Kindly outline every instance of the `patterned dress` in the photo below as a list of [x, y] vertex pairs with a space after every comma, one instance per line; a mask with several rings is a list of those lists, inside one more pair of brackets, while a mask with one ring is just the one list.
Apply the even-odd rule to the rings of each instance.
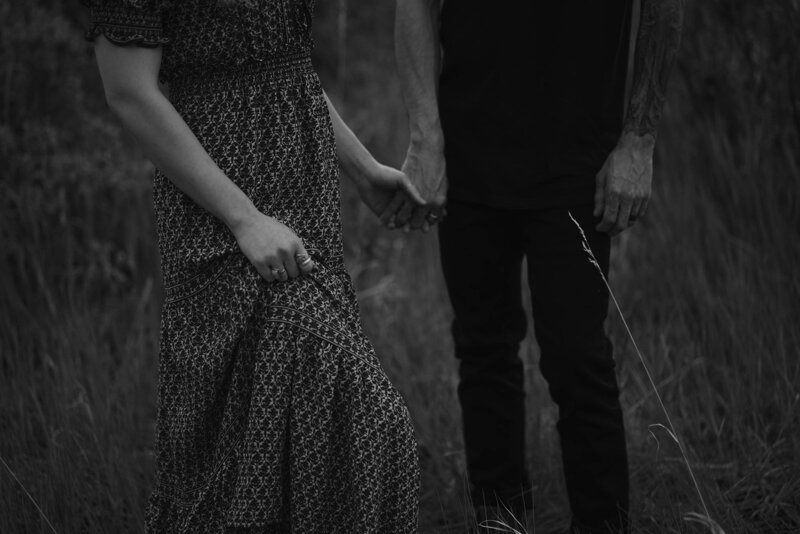
[[154, 533], [370, 533], [387, 534], [417, 531], [418, 468], [413, 428], [404, 402], [385, 375], [361, 327], [354, 290], [344, 265], [339, 210], [338, 169], [332, 126], [318, 78], [310, 64], [312, 0], [179, 0], [89, 0], [91, 24], [88, 39], [103, 35], [115, 45], [165, 46], [160, 77], [168, 84], [170, 100], [213, 159], [262, 212], [280, 220], [298, 234], [319, 268], [313, 274], [282, 283], [266, 284], [241, 252], [228, 228], [177, 189], [160, 171], [155, 174], [154, 194], [162, 272], [166, 290], [161, 326], [157, 452], [157, 484], [147, 508], [147, 531]]

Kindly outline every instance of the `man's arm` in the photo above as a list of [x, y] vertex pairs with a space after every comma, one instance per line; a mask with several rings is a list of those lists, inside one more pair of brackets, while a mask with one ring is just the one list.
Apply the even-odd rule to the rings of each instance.
[[614, 234], [621, 232], [637, 219], [646, 213], [652, 186], [652, 161], [658, 126], [666, 95], [667, 82], [676, 58], [681, 36], [685, 9], [685, 0], [641, 0], [641, 14], [636, 41], [631, 92], [625, 116], [621, 138], [597, 176], [594, 216], [604, 216], [596, 229]]
[[412, 211], [413, 206], [401, 199], [394, 200], [385, 222], [392, 226], [401, 226], [409, 224], [412, 228], [426, 228], [440, 219], [444, 211], [447, 185], [444, 156], [444, 138], [440, 122], [437, 98], [441, 56], [438, 32], [439, 28], [440, 0], [397, 0], [395, 27], [395, 48], [397, 65], [404, 99], [409, 114], [410, 143], [403, 169], [425, 198], [427, 205]]
[[685, 0], [642, 0], [640, 20], [634, 58], [633, 84], [623, 129], [623, 134], [630, 133], [640, 137], [648, 136], [655, 140], [657, 129], [666, 95], [667, 82], [679, 48], [684, 16]]

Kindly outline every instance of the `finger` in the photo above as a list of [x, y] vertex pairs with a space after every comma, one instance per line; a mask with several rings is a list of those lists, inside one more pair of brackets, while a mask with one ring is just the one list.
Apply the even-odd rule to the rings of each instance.
[[401, 226], [405, 229], [409, 222], [414, 208], [415, 206], [405, 197], [403, 203], [400, 208], [395, 215], [395, 221], [397, 226]]
[[404, 175], [401, 184], [401, 190], [416, 204], [420, 206], [426, 204], [425, 200], [410, 180], [406, 175]]
[[421, 227], [426, 232], [441, 221], [441, 218], [437, 216], [431, 212], [425, 219]]
[[302, 244], [298, 247], [298, 251], [295, 255], [295, 258], [298, 268], [302, 274], [307, 274], [313, 272], [315, 268], [315, 264], [308, 253], [305, 249]]
[[415, 230], [420, 229], [427, 223], [427, 220], [431, 213], [431, 209], [426, 207], [422, 206], [416, 208], [413, 212], [410, 223], [411, 228]]
[[293, 279], [300, 276], [300, 271], [297, 265], [293, 252], [287, 252], [283, 259], [283, 264], [286, 271], [288, 277]]
[[628, 220], [628, 226], [630, 227], [637, 223], [639, 218], [641, 217], [641, 208], [643, 203], [643, 199], [637, 197], [633, 202]]
[[392, 229], [397, 225], [395, 214], [400, 207], [404, 200], [405, 196], [402, 191], [398, 191], [387, 205], [379, 218], [382, 224]]
[[639, 216], [640, 218], [645, 216], [648, 210], [650, 201], [649, 197], [643, 199], [642, 204], [639, 211]]
[[619, 199], [617, 193], [609, 193], [604, 199], [604, 204], [603, 217], [596, 227], [596, 231], [608, 232], [612, 230], [617, 220], [619, 209]]
[[616, 222], [614, 227], [615, 233], [621, 232], [628, 228], [629, 224], [629, 220], [631, 213], [633, 203], [631, 197], [624, 196], [621, 200]]
[[632, 222], [641, 217], [641, 213], [644, 200], [643, 198], [636, 198], [633, 202], [631, 209], [629, 218], [629, 222]]
[[428, 221], [427, 219], [423, 221], [422, 228], [421, 228], [423, 233], [427, 233], [430, 231], [431, 225]]
[[302, 241], [300, 241], [297, 246], [294, 256], [298, 267], [302, 274], [306, 274], [313, 271], [315, 268], [315, 263], [306, 249]]
[[261, 262], [263, 263], [255, 264], [254, 265], [261, 276], [266, 282], [271, 283], [275, 282], [275, 278], [272, 273], [270, 266], [266, 263]]
[[288, 280], [288, 274], [286, 270], [283, 265], [276, 262], [276, 264], [271, 265], [270, 269], [272, 274], [276, 281], [281, 282]]
[[605, 205], [605, 189], [606, 179], [605, 168], [603, 167], [596, 177], [596, 186], [594, 200], [594, 206], [593, 215], [598, 218], [603, 212]]

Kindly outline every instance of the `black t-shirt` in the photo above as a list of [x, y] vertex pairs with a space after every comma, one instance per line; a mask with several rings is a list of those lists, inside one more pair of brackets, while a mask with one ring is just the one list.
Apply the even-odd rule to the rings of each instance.
[[443, 58], [439, 97], [440, 114], [445, 136], [445, 151], [451, 199], [509, 208], [546, 208], [593, 201], [594, 178], [621, 134], [627, 71], [632, 0], [556, 0], [538, 2], [530, 0], [445, 0], [442, 9], [440, 34]]

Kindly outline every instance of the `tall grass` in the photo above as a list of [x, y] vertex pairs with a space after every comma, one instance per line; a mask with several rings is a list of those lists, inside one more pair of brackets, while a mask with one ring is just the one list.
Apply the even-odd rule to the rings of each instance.
[[[751, 7], [710, 0], [691, 4], [684, 41], [659, 142], [654, 199], [649, 216], [615, 242], [610, 280], [683, 440], [711, 514], [730, 533], [796, 532], [800, 527], [800, 327], [800, 182], [800, 103], [796, 1]], [[0, 173], [0, 251], [0, 455], [59, 532], [141, 532], [145, 502], [153, 477], [152, 451], [160, 290], [147, 169], [106, 112], [90, 51], [80, 38], [78, 10], [52, 0], [0, 4]], [[423, 470], [421, 532], [464, 532], [467, 512], [455, 366], [449, 332], [451, 313], [439, 270], [436, 236], [396, 233], [381, 229], [345, 183], [342, 198], [348, 264], [359, 291], [364, 325], [392, 378], [408, 402], [416, 424]], [[391, 54], [392, 4], [350, 0], [346, 35], [336, 34], [339, 4], [321, 2], [316, 60], [325, 83], [355, 129], [382, 161], [399, 165], [407, 132]], [[700, 532], [703, 528], [681, 521], [682, 515], [699, 508], [677, 448], [650, 426], [664, 422], [620, 321], [612, 315], [608, 327], [615, 345], [631, 455], [633, 520], [636, 533]], [[554, 423], [558, 417], [538, 370], [536, 342], [531, 335], [521, 346], [529, 389], [529, 449], [538, 532], [549, 533], [569, 520]], [[0, 468], [0, 533], [51, 532], [34, 505], [6, 471]], [[348, 45], [348, 63], [341, 69], [337, 45]]]

